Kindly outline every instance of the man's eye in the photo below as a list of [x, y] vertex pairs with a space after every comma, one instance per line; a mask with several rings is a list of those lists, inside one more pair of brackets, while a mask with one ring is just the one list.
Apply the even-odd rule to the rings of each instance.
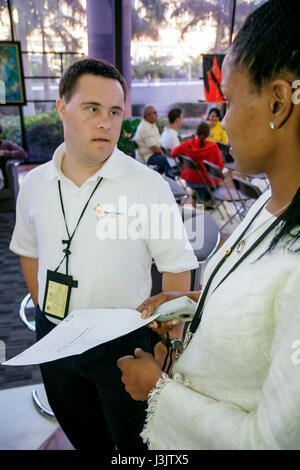
[[97, 112], [97, 108], [95, 107], [91, 107], [87, 109], [92, 113], [93, 113]]
[[120, 111], [116, 110], [114, 110], [109, 113], [113, 116], [119, 116], [120, 115]]

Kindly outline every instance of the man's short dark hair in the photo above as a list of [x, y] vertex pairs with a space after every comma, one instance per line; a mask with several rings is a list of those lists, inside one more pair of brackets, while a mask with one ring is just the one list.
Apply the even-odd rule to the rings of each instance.
[[178, 108], [173, 108], [175, 109], [171, 109], [168, 114], [168, 118], [171, 125], [172, 124], [174, 123], [176, 119], [180, 118], [181, 114], [182, 114], [182, 110]]
[[64, 98], [66, 102], [69, 102], [75, 90], [76, 84], [79, 78], [85, 74], [89, 74], [97, 76], [101, 76], [107, 78], [118, 80], [122, 87], [124, 94], [124, 100], [126, 100], [127, 92], [127, 86], [125, 81], [123, 77], [116, 67], [105, 61], [91, 58], [87, 58], [78, 61], [69, 66], [65, 71], [60, 81], [59, 88], [59, 94], [60, 98]]

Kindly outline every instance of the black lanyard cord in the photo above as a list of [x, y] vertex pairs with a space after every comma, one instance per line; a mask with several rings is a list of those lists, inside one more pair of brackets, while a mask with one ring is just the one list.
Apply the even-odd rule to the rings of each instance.
[[80, 222], [90, 201], [96, 190], [100, 184], [103, 178], [101, 177], [95, 186], [82, 211], [75, 228], [71, 236], [68, 228], [63, 201], [61, 189], [61, 183], [59, 179], [58, 181], [59, 195], [60, 197], [61, 207], [64, 219], [66, 229], [68, 237], [68, 240], [62, 240], [62, 243], [66, 245], [66, 248], [62, 249], [65, 254], [65, 255], [59, 265], [55, 270], [55, 271], [59, 271], [58, 270], [65, 259], [66, 259], [66, 273], [68, 276], [68, 271], [69, 255], [71, 254], [70, 247], [73, 238]]
[[[200, 323], [203, 314], [204, 308], [204, 304], [207, 297], [208, 291], [213, 280], [215, 276], [219, 270], [226, 260], [230, 255], [234, 249], [243, 238], [245, 234], [248, 230], [256, 218], [268, 202], [268, 200], [259, 210], [255, 215], [242, 233], [234, 243], [230, 249], [226, 251], [226, 255], [222, 258], [213, 271], [207, 282], [204, 290], [201, 296], [200, 301], [189, 329], [190, 333], [193, 335], [197, 329]], [[282, 213], [264, 232], [251, 246], [247, 252], [242, 256], [228, 272], [225, 276], [214, 289], [211, 296], [215, 291], [244, 260], [267, 236], [281, 221], [283, 219], [284, 213]]]

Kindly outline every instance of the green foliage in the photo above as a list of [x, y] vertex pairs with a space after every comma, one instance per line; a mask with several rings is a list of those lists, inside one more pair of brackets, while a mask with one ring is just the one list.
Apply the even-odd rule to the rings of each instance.
[[[48, 112], [44, 112], [33, 115], [29, 115], [24, 118], [25, 123], [28, 147], [28, 160], [34, 162], [44, 162], [50, 160], [55, 150], [64, 140], [62, 124], [60, 120], [56, 108]], [[7, 118], [3, 124], [7, 138], [8, 139], [13, 141], [22, 146], [21, 132], [19, 118]]]
[[128, 155], [133, 156], [134, 148], [134, 143], [132, 139], [134, 136], [136, 132], [138, 126], [142, 119], [138, 118], [132, 119], [128, 118], [124, 120], [122, 124], [121, 133], [117, 146], [119, 149]]
[[20, 123], [19, 117], [13, 117], [9, 116], [11, 117], [5, 117], [1, 118], [1, 123], [4, 130], [5, 138], [14, 142], [18, 144], [18, 145], [22, 145], [22, 139]]
[[44, 112], [33, 115], [29, 115], [25, 117], [25, 121], [29, 150], [29, 156], [31, 160], [46, 161], [52, 158], [53, 153], [59, 144], [60, 145], [64, 140], [63, 127], [56, 109], [54, 109], [48, 112]]

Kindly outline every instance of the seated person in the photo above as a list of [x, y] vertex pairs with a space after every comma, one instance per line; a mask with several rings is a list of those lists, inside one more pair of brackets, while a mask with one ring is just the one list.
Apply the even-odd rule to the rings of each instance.
[[181, 126], [183, 121], [183, 114], [181, 109], [177, 108], [170, 110], [168, 114], [169, 126], [164, 128], [163, 132], [160, 138], [160, 145], [166, 150], [171, 150], [175, 147], [179, 145], [180, 143], [178, 136], [177, 131]]
[[27, 158], [27, 154], [24, 149], [13, 142], [9, 140], [2, 140], [3, 129], [0, 123], [0, 169], [2, 172], [4, 179], [4, 187], [7, 187], [6, 172], [5, 168], [7, 160], [12, 160], [16, 159], [23, 160]]
[[[189, 157], [196, 161], [200, 167], [201, 172], [205, 180], [205, 182], [197, 170], [189, 169], [184, 168], [181, 174], [181, 178], [187, 181], [187, 185], [192, 188], [197, 190], [198, 197], [202, 201], [207, 201], [211, 198], [206, 188], [207, 186], [211, 186], [211, 182], [203, 164], [203, 159], [219, 166], [223, 170], [224, 166], [224, 162], [219, 149], [215, 142], [209, 142], [207, 139], [210, 130], [208, 124], [204, 121], [198, 125], [196, 132], [196, 138], [186, 140], [176, 147], [171, 152], [171, 156], [174, 157], [181, 154]], [[220, 183], [220, 179], [213, 179], [215, 186]]]
[[208, 119], [208, 123], [210, 127], [210, 134], [207, 140], [209, 141], [216, 142], [222, 142], [226, 144], [228, 144], [228, 137], [225, 130], [221, 128], [221, 114], [218, 108], [213, 108], [209, 110]]
[[136, 156], [138, 160], [149, 165], [157, 165], [159, 173], [167, 175], [170, 169], [170, 166], [160, 146], [160, 135], [156, 123], [158, 116], [156, 109], [151, 106], [149, 106], [144, 109], [144, 117], [138, 127], [134, 139], [137, 145]]

